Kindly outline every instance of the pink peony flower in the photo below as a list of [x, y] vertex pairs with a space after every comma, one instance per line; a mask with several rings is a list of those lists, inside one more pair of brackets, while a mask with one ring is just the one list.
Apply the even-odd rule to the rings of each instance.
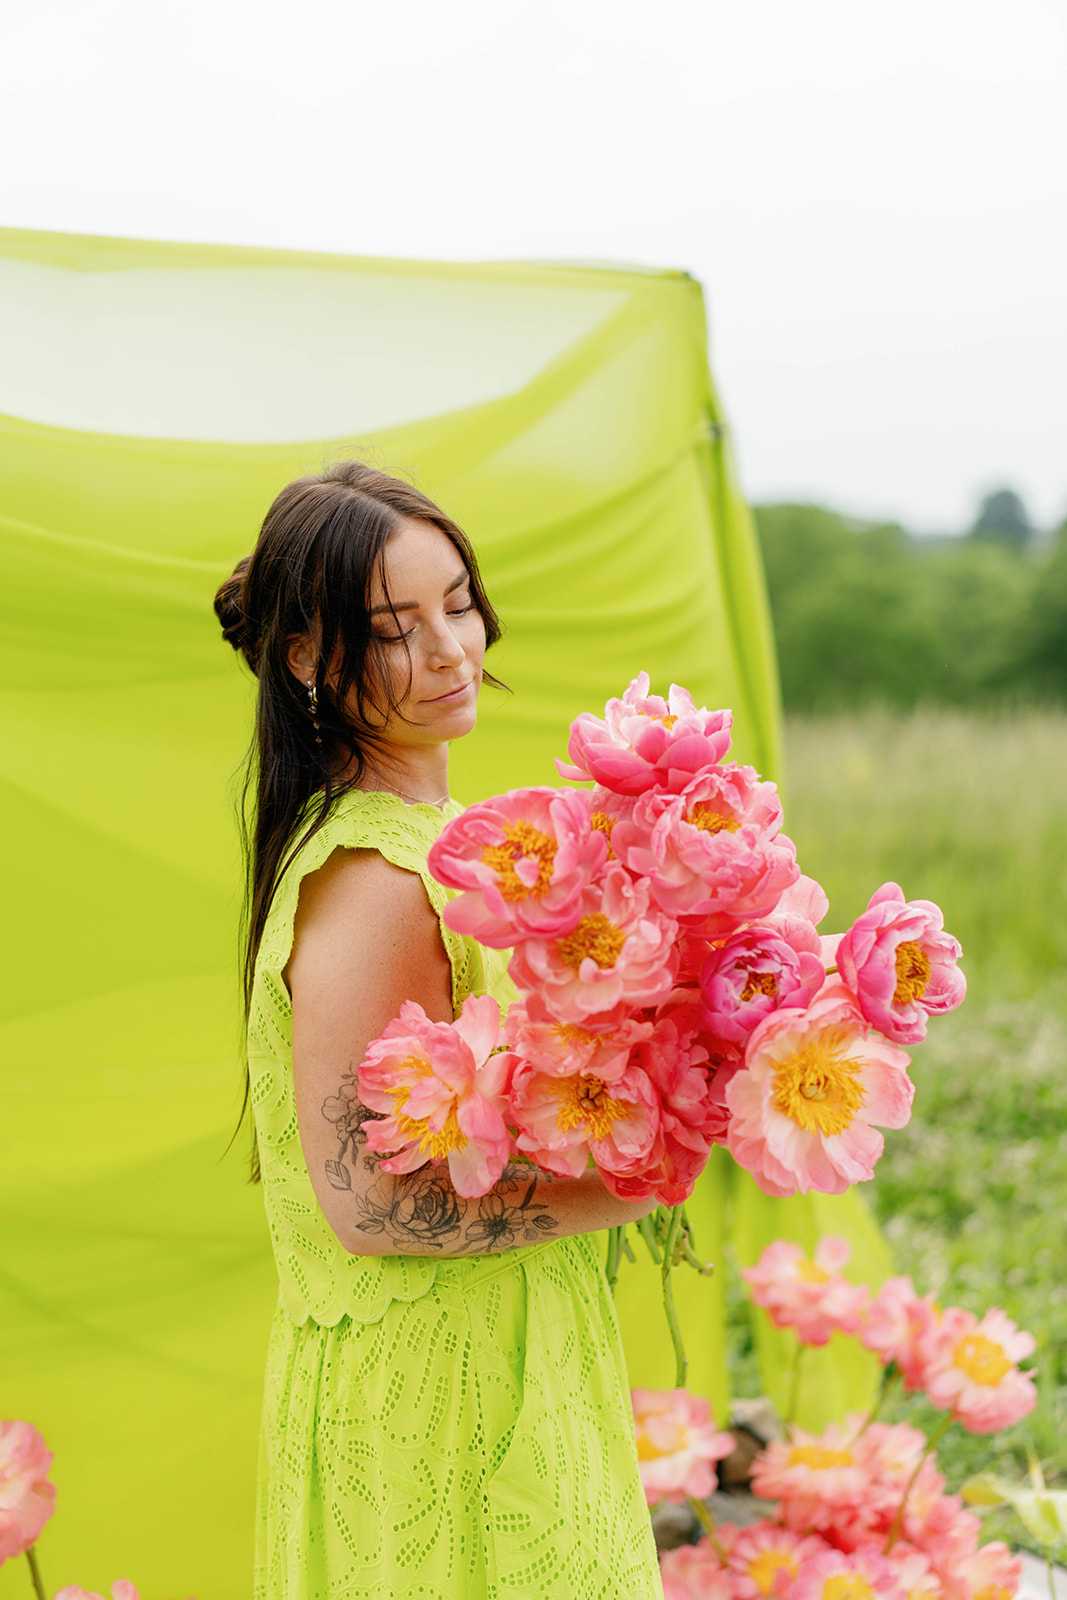
[[816, 952], [795, 946], [783, 931], [795, 925], [785, 922], [780, 933], [773, 926], [755, 923], [732, 935], [708, 955], [700, 973], [700, 985], [704, 1003], [704, 1021], [708, 1034], [726, 1049], [741, 1054], [753, 1030], [766, 1016], [783, 1007], [806, 1007], [819, 991], [826, 977], [815, 936]]
[[54, 1511], [55, 1488], [47, 1476], [53, 1457], [40, 1432], [28, 1422], [17, 1420], [0, 1421], [0, 1563], [22, 1554], [31, 1547]]
[[851, 1416], [843, 1423], [833, 1424], [817, 1436], [797, 1429], [790, 1440], [771, 1442], [754, 1461], [751, 1490], [759, 1497], [782, 1501], [782, 1521], [796, 1532], [820, 1532], [832, 1526], [839, 1508], [857, 1507], [868, 1489], [868, 1473], [855, 1442], [861, 1419]]
[[554, 1064], [551, 1071], [540, 1071], [534, 1063], [512, 1056], [513, 1069], [509, 1112], [518, 1132], [515, 1145], [542, 1167], [561, 1176], [578, 1177], [586, 1170], [591, 1155], [604, 1176], [617, 1168], [624, 1170], [649, 1155], [660, 1119], [656, 1094], [646, 1074], [636, 1067], [615, 1068], [607, 1079], [575, 1067], [568, 1074]]
[[386, 1114], [364, 1124], [368, 1149], [390, 1156], [380, 1164], [389, 1173], [410, 1173], [432, 1160], [447, 1160], [451, 1181], [458, 1194], [468, 1197], [482, 1196], [498, 1181], [512, 1148], [503, 1114], [512, 1057], [496, 1051], [499, 1032], [499, 1007], [494, 997], [472, 995], [464, 1002], [461, 1013], [451, 1024], [430, 1020], [418, 1002], [405, 1001], [398, 1015], [369, 1047], [357, 1072], [360, 1099], [367, 1108]]
[[536, 1064], [539, 1072], [568, 1076], [579, 1070], [608, 1081], [621, 1075], [628, 1063], [634, 1045], [651, 1037], [655, 1028], [652, 1020], [642, 1020], [623, 1005], [588, 1018], [582, 1023], [563, 1022], [549, 1009], [538, 991], [530, 991], [510, 1006], [503, 1023], [503, 1037], [510, 1051]]
[[875, 1125], [901, 1128], [908, 1120], [915, 1088], [907, 1074], [908, 1056], [898, 1047], [870, 1032], [849, 991], [830, 981], [807, 1009], [785, 1008], [768, 1016], [751, 1035], [746, 1050], [744, 1070], [734, 1075], [725, 1091], [731, 1119], [727, 1141], [731, 1153], [766, 1193], [779, 1196], [812, 1190], [841, 1194], [850, 1184], [870, 1178], [885, 1144]]
[[[664, 1600], [733, 1600], [736, 1592], [730, 1575], [723, 1567], [715, 1550], [707, 1538], [703, 1538], [695, 1545], [684, 1545], [663, 1554], [659, 1560]], [[716, 1526], [716, 1540], [722, 1548], [727, 1549], [734, 1536], [734, 1529], [728, 1523]]]
[[878, 1543], [864, 1548], [865, 1553], [884, 1554], [908, 1600], [942, 1600], [943, 1592], [941, 1582], [927, 1555], [904, 1541], [896, 1541], [889, 1552], [884, 1552], [882, 1544]]
[[790, 1600], [907, 1600], [906, 1593], [888, 1560], [874, 1551], [855, 1552], [825, 1551], [805, 1562], [789, 1594]]
[[557, 758], [556, 766], [562, 777], [577, 780], [592, 779], [607, 789], [623, 795], [636, 795], [654, 788], [677, 792], [697, 774], [719, 762], [729, 747], [732, 711], [696, 708], [689, 691], [672, 683], [667, 699], [649, 694], [650, 674], [641, 671], [630, 683], [622, 697], [608, 700], [603, 718], [584, 712], [573, 721], [568, 744], [571, 765]]
[[763, 1521], [743, 1528], [734, 1543], [728, 1568], [733, 1578], [733, 1594], [737, 1600], [761, 1600], [765, 1597], [787, 1595], [804, 1562], [829, 1548], [819, 1535], [798, 1534], [777, 1523]]
[[733, 1435], [716, 1429], [708, 1401], [682, 1388], [659, 1390], [636, 1388], [631, 1391], [640, 1475], [649, 1505], [665, 1500], [682, 1501], [689, 1496], [702, 1498], [709, 1494], [717, 1481], [713, 1463], [731, 1454], [734, 1448]]
[[[105, 1600], [96, 1591], [87, 1591], [77, 1586], [66, 1586], [55, 1595], [54, 1600]], [[111, 1587], [111, 1600], [139, 1600], [139, 1592], [130, 1580], [115, 1580]]]
[[960, 1005], [965, 997], [966, 980], [957, 963], [962, 951], [957, 940], [944, 932], [941, 908], [927, 900], [905, 901], [900, 885], [888, 881], [872, 894], [867, 909], [842, 936], [835, 956], [841, 978], [853, 994], [867, 1020], [888, 1038], [898, 1043], [916, 1043], [925, 1039], [928, 1016], [944, 1014]]
[[688, 1198], [707, 1160], [714, 1131], [720, 1126], [720, 1109], [712, 1096], [712, 1082], [706, 1066], [706, 1053], [696, 1033], [678, 1010], [658, 1011], [647, 1037], [635, 1045], [630, 1061], [647, 1075], [658, 1101], [659, 1115], [655, 1140], [646, 1155], [625, 1167], [615, 1166], [602, 1174], [606, 1187], [620, 1199], [636, 1199], [656, 1195], [664, 1205], [678, 1205]]
[[531, 935], [550, 936], [568, 931], [578, 919], [582, 891], [590, 877], [601, 871], [609, 846], [602, 830], [593, 825], [589, 794], [541, 786], [514, 790], [470, 807], [446, 824], [426, 856], [431, 873], [441, 883], [464, 892], [446, 905], [442, 916], [448, 926], [493, 948], [507, 948]]
[[673, 986], [677, 960], [674, 950], [676, 926], [672, 920], [649, 906], [649, 884], [634, 880], [617, 864], [610, 864], [599, 881], [588, 885], [582, 895], [575, 921], [565, 933], [546, 937], [529, 937], [515, 948], [508, 970], [518, 988], [539, 993], [550, 1010], [562, 1020], [579, 1022], [622, 1005], [630, 1007], [652, 1003], [668, 995]]
[[997, 1541], [983, 1546], [959, 1562], [951, 1575], [946, 1574], [944, 1591], [945, 1600], [1010, 1600], [1017, 1594], [1022, 1575], [1022, 1562], [1001, 1542]]
[[611, 831], [614, 850], [631, 872], [650, 880], [655, 900], [669, 916], [692, 918], [706, 938], [719, 938], [773, 911], [782, 895], [799, 877], [794, 843], [779, 832], [782, 816], [776, 785], [761, 780], [753, 767], [731, 764], [697, 775], [681, 794], [650, 791], [635, 802], [631, 819], [618, 822]]
[[850, 1284], [840, 1273], [850, 1258], [850, 1246], [844, 1238], [828, 1236], [819, 1241], [812, 1260], [799, 1245], [780, 1240], [767, 1246], [756, 1265], [742, 1272], [755, 1302], [766, 1310], [777, 1326], [795, 1329], [798, 1339], [809, 1345], [824, 1345], [833, 1332], [854, 1333], [862, 1321], [869, 1297], [866, 1286]]
[[981, 1526], [979, 1518], [967, 1509], [958, 1495], [914, 1496], [914, 1491], [909, 1497], [904, 1527], [907, 1541], [926, 1555], [943, 1583], [977, 1550]]
[[948, 1308], [924, 1337], [921, 1344], [925, 1390], [933, 1405], [948, 1412], [968, 1430], [975, 1433], [991, 1433], [1010, 1427], [1034, 1408], [1036, 1395], [1032, 1376], [1019, 1370], [1016, 1363], [1032, 1354], [1035, 1347], [1033, 1335], [1022, 1330], [999, 1308], [990, 1309], [981, 1320], [962, 1308]]
[[885, 1365], [895, 1363], [900, 1370], [907, 1388], [913, 1390], [923, 1387], [925, 1378], [922, 1352], [924, 1339], [935, 1327], [939, 1314], [931, 1297], [918, 1297], [910, 1277], [902, 1276], [887, 1279], [868, 1306], [866, 1316], [857, 1333], [862, 1343], [876, 1354]]

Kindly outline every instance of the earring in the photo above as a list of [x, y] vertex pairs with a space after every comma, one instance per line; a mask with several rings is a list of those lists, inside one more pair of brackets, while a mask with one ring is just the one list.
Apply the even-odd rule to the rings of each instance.
[[314, 680], [310, 678], [307, 682], [309, 706], [309, 711], [315, 731], [315, 744], [321, 748], [322, 742], [318, 717], [318, 704], [317, 687]]

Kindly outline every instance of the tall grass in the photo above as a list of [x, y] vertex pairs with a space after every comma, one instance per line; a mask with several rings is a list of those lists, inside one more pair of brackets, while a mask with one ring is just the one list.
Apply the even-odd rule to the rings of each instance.
[[878, 883], [896, 879], [909, 897], [932, 898], [944, 908], [946, 926], [963, 944], [969, 996], [959, 1011], [932, 1023], [928, 1042], [914, 1050], [915, 1106], [910, 1127], [887, 1136], [885, 1156], [868, 1191], [902, 1270], [943, 1300], [980, 1310], [998, 1303], [1038, 1337], [1039, 1406], [1032, 1418], [1001, 1438], [981, 1439], [953, 1430], [940, 1453], [953, 1478], [993, 1462], [1021, 1471], [1031, 1445], [1052, 1475], [1067, 1473], [1067, 800], [1067, 714], [1042, 711], [981, 715], [934, 709], [907, 714], [883, 711], [847, 717], [792, 718], [787, 725], [784, 791], [787, 830], [797, 842], [801, 864], [824, 884], [832, 902], [827, 931], [846, 927]]

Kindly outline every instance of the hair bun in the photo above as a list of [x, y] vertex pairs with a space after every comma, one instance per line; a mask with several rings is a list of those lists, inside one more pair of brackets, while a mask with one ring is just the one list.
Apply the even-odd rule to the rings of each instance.
[[252, 556], [245, 556], [237, 564], [231, 576], [220, 585], [214, 597], [214, 609], [220, 623], [224, 640], [236, 651], [242, 651], [255, 671], [255, 637], [244, 604], [245, 580]]

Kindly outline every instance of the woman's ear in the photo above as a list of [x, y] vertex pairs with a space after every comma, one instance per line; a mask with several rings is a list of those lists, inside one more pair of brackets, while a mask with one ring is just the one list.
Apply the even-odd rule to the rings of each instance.
[[290, 637], [287, 648], [287, 663], [290, 670], [304, 687], [313, 678], [317, 663], [317, 649], [315, 643], [305, 635], [295, 635]]

